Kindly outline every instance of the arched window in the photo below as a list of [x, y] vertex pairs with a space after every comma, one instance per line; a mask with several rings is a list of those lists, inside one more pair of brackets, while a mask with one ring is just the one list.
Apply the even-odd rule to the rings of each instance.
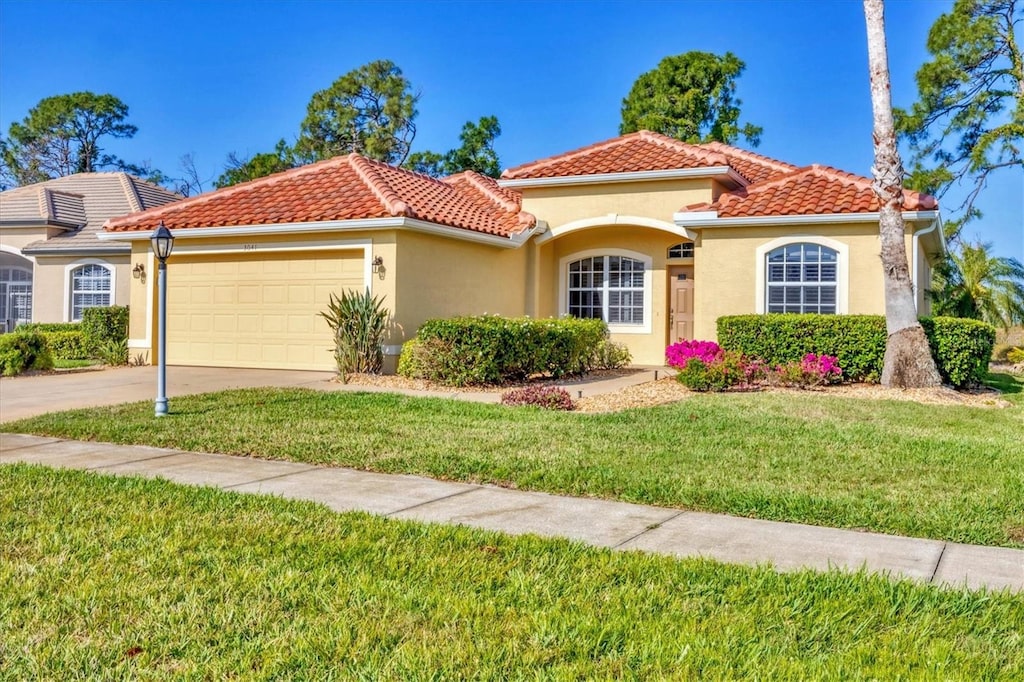
[[631, 325], [640, 326], [645, 324], [645, 263], [637, 259], [619, 255], [605, 255], [584, 258], [568, 263], [568, 301], [566, 312], [574, 317], [602, 319], [610, 325]]
[[92, 307], [102, 307], [112, 305], [112, 273], [109, 268], [101, 264], [89, 263], [74, 269], [71, 273], [71, 321], [81, 321], [84, 309]]
[[793, 243], [776, 248], [766, 253], [766, 311], [770, 313], [837, 313], [837, 282], [838, 252], [823, 245], [811, 243]]
[[670, 247], [667, 252], [667, 258], [671, 259], [686, 258], [693, 258], [694, 254], [694, 246], [693, 242], [683, 242]]

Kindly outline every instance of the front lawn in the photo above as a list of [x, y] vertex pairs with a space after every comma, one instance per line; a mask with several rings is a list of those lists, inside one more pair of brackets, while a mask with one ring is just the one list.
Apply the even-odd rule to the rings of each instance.
[[947, 590], [860, 574], [802, 572], [798, 574], [590, 548], [574, 543], [388, 520], [361, 514], [334, 514], [319, 505], [142, 480], [17, 465], [0, 467], [0, 669], [5, 679], [619, 679], [1021, 679], [1024, 675], [1024, 596]]
[[818, 394], [701, 394], [671, 406], [606, 414], [576, 414], [380, 394], [273, 389], [240, 390], [173, 399], [169, 418], [154, 419], [151, 402], [54, 414], [0, 425], [0, 430], [117, 443], [129, 443], [337, 465], [386, 472], [417, 473], [443, 479], [484, 482], [582, 496], [595, 496], [636, 502], [988, 545], [1024, 547], [1024, 405], [1021, 379], [1002, 376], [1013, 407], [994, 409], [843, 398]]

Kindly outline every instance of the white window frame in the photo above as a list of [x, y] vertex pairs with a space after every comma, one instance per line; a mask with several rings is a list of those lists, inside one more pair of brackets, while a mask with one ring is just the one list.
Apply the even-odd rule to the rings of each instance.
[[613, 334], [650, 334], [652, 329], [653, 271], [652, 273], [653, 260], [650, 256], [637, 252], [620, 249], [591, 249], [567, 255], [559, 260], [559, 316], [568, 315], [568, 268], [571, 262], [587, 258], [611, 256], [626, 257], [640, 261], [644, 265], [643, 286], [643, 293], [644, 299], [642, 308], [643, 318], [642, 324], [608, 324], [609, 332]]
[[74, 319], [74, 271], [88, 265], [96, 265], [102, 267], [109, 273], [110, 279], [109, 301], [106, 307], [116, 305], [116, 267], [108, 262], [101, 259], [81, 259], [65, 266], [65, 297], [64, 314], [66, 322], [76, 322], [82, 319]]
[[[674, 262], [680, 261], [683, 262], [689, 262], [693, 260], [695, 255], [695, 242], [691, 241], [687, 242], [682, 242], [674, 244], [666, 249], [666, 260]], [[676, 256], [671, 255], [671, 251], [676, 248], [680, 248], [681, 252], [683, 247], [687, 247], [688, 245], [690, 252], [689, 256], [684, 255]]]
[[837, 252], [836, 298], [836, 314], [848, 314], [849, 306], [849, 246], [842, 242], [819, 235], [789, 235], [772, 240], [761, 245], [756, 250], [756, 289], [755, 310], [757, 314], [764, 314], [767, 309], [767, 278], [766, 259], [768, 253], [780, 247], [794, 244], [807, 243], [826, 247]]

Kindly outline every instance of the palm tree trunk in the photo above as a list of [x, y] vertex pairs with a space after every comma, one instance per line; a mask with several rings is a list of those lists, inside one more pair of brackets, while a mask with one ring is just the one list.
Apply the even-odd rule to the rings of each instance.
[[903, 167], [896, 145], [891, 102], [890, 83], [884, 27], [884, 13], [883, 0], [864, 0], [868, 45], [871, 94], [874, 119], [874, 147], [873, 188], [881, 203], [879, 225], [882, 263], [884, 275], [887, 340], [881, 381], [884, 386], [904, 388], [938, 386], [941, 382], [925, 334], [918, 320], [914, 294], [906, 255], [905, 226], [902, 216], [903, 196]]

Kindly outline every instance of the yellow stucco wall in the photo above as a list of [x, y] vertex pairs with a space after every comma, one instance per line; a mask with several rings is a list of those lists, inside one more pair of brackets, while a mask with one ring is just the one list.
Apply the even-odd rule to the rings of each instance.
[[671, 223], [674, 213], [691, 204], [712, 200], [713, 181], [709, 179], [652, 181], [627, 183], [607, 183], [531, 188], [522, 188], [523, 208], [553, 228], [578, 220], [603, 216], [610, 214], [647, 217]]
[[[695, 337], [702, 339], [716, 339], [716, 321], [720, 316], [755, 313], [758, 309], [759, 291], [758, 248], [780, 238], [797, 242], [809, 237], [819, 237], [833, 240], [846, 246], [848, 253], [846, 261], [846, 305], [844, 310], [840, 299], [840, 312], [851, 314], [884, 314], [884, 291], [877, 224], [869, 222], [811, 226], [741, 227], [704, 229], [695, 256]], [[912, 267], [912, 239], [909, 226], [906, 241], [908, 264]]]
[[669, 247], [680, 242], [680, 238], [665, 231], [635, 226], [616, 225], [607, 227], [597, 227], [570, 233], [540, 246], [544, 274], [542, 278], [539, 317], [557, 316], [564, 310], [566, 293], [563, 272], [568, 262], [583, 254], [613, 254], [620, 251], [630, 251], [647, 257], [651, 260], [650, 333], [612, 333], [612, 340], [627, 345], [636, 364], [664, 364], [664, 351], [668, 337], [666, 252]]
[[526, 277], [530, 245], [511, 249], [410, 231], [399, 231], [397, 235], [397, 258], [394, 269], [386, 274], [396, 288], [390, 307], [395, 313], [396, 325], [390, 339], [390, 344], [399, 344], [413, 337], [420, 324], [427, 319], [460, 315], [495, 314], [507, 316], [519, 316], [527, 313], [528, 290]]
[[73, 257], [37, 256], [33, 279], [33, 322], [59, 322], [70, 321], [70, 294], [71, 278], [70, 273], [73, 268], [88, 263], [97, 263], [114, 269], [114, 288], [113, 305], [129, 305], [131, 272], [130, 259], [128, 255], [119, 256]]

